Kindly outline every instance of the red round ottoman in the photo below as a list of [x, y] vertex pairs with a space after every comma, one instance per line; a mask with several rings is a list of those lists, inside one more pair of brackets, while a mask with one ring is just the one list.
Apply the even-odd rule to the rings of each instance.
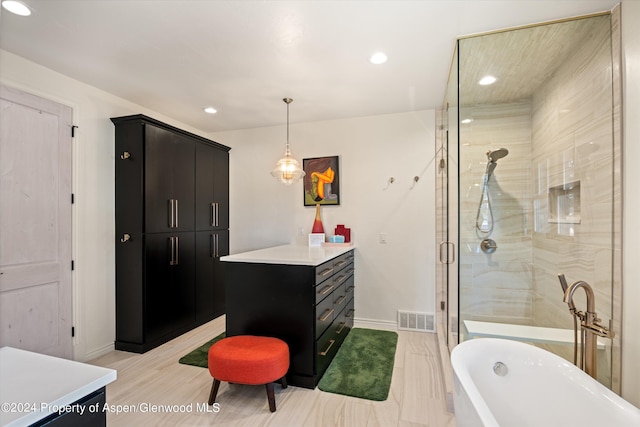
[[266, 386], [270, 411], [274, 413], [276, 409], [273, 382], [281, 380], [283, 388], [287, 387], [285, 375], [289, 368], [289, 350], [287, 344], [280, 339], [269, 337], [245, 335], [240, 335], [221, 339], [210, 347], [208, 354], [208, 367], [210, 374], [214, 378], [208, 402], [210, 406], [215, 402], [220, 382], [225, 381], [232, 383], [256, 385], [265, 384]]

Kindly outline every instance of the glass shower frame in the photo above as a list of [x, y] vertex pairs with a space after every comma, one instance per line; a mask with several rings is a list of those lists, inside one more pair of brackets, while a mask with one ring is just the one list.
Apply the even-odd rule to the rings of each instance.
[[[479, 51], [471, 48], [476, 37], [508, 37], [508, 32], [540, 27], [535, 25], [458, 39], [456, 45], [443, 109], [439, 113], [437, 188], [439, 250], [438, 280], [447, 306], [442, 320], [447, 344], [450, 350], [459, 342], [472, 337], [464, 320], [573, 330], [572, 320], [556, 274], [565, 273], [568, 281], [585, 280], [596, 289], [596, 309], [604, 324], [612, 318], [615, 339], [602, 342], [599, 351], [600, 381], [615, 391], [620, 391], [621, 259], [621, 156], [619, 60], [619, 11], [541, 24], [546, 26], [571, 22], [574, 26], [584, 19], [606, 20], [610, 39], [606, 42], [609, 61], [607, 83], [608, 101], [596, 103], [600, 119], [606, 116], [609, 133], [595, 132], [595, 136], [586, 135], [585, 126], [571, 131], [573, 140], [558, 143], [563, 149], [547, 152], [532, 148], [535, 142], [542, 140], [540, 119], [541, 101], [519, 99], [493, 104], [489, 102], [467, 103], [464, 91], [465, 70], [460, 68], [461, 56]], [[480, 247], [481, 239], [473, 229], [487, 163], [486, 152], [503, 147], [509, 149], [509, 155], [499, 161], [488, 184], [497, 227], [490, 237], [498, 242], [494, 254], [485, 254]], [[538, 342], [537, 344], [572, 361], [572, 345]], [[551, 83], [547, 87], [545, 97], [557, 96]], [[581, 295], [575, 302], [579, 309], [586, 307]], [[558, 76], [546, 76], [545, 80], [551, 81]], [[593, 175], [589, 168], [599, 169]]]

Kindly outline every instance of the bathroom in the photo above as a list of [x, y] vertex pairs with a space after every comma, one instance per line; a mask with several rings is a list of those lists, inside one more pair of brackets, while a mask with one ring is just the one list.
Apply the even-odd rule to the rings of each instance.
[[[421, 215], [398, 216], [394, 207], [421, 214], [432, 207], [425, 204], [408, 204], [406, 195], [417, 199], [432, 181], [435, 170], [421, 175], [425, 164], [398, 149], [398, 163], [389, 164], [389, 141], [402, 141], [406, 149], [419, 149], [424, 139], [432, 140], [434, 127], [426, 120], [419, 123], [416, 142], [409, 145], [408, 129], [418, 114], [411, 112], [400, 116], [295, 124], [292, 128], [293, 148], [298, 158], [339, 153], [350, 165], [342, 169], [345, 179], [343, 191], [351, 194], [340, 209], [325, 210], [327, 222], [336, 222], [338, 212], [349, 216], [347, 223], [360, 222], [361, 226], [355, 231], [360, 244], [369, 248], [361, 266], [368, 288], [369, 305], [360, 307], [362, 317], [395, 324], [395, 308], [413, 308], [401, 305], [400, 296], [424, 301], [432, 289], [421, 289], [418, 296], [407, 287], [397, 288], [410, 281], [396, 275], [414, 273], [404, 261], [419, 265], [418, 259], [428, 259], [429, 267], [420, 266], [417, 276], [422, 280], [437, 260], [438, 243], [419, 241], [409, 247], [404, 242], [427, 229]], [[70, 101], [79, 110], [80, 138], [74, 160], [77, 217], [75, 251], [78, 255], [75, 273], [77, 288], [75, 304], [76, 335], [75, 358], [88, 360], [109, 350], [113, 340], [113, 225], [112, 131], [107, 118], [115, 112], [126, 114], [139, 112], [139, 106], [60, 75], [46, 67], [3, 50], [0, 63], [1, 81], [33, 92]], [[638, 2], [623, 1], [622, 24], [624, 82], [623, 111], [624, 140], [621, 172], [626, 185], [622, 189], [624, 228], [623, 259], [606, 265], [608, 273], [622, 278], [624, 297], [621, 302], [623, 317], [617, 317], [607, 296], [596, 295], [596, 308], [605, 325], [613, 312], [615, 336], [610, 359], [617, 360], [615, 352], [619, 350], [620, 392], [636, 405], [640, 405], [640, 375], [634, 365], [640, 354], [639, 315], [633, 304], [640, 299], [640, 265], [636, 262], [640, 238], [630, 219], [640, 217], [640, 204], [633, 183], [640, 182], [640, 168], [634, 167], [640, 157], [640, 147], [630, 142], [639, 139], [638, 82], [630, 76], [637, 75], [638, 57], [638, 31], [633, 24], [640, 15]], [[309, 210], [301, 206], [299, 195], [275, 186], [263, 172], [270, 170], [283, 145], [283, 125], [222, 135], [234, 144], [235, 222], [234, 246], [236, 250], [246, 249], [251, 244], [270, 245], [278, 243], [281, 236], [297, 238], [297, 228], [311, 226]], [[533, 188], [535, 170], [532, 163], [522, 163], [526, 150], [511, 145], [513, 140], [501, 138], [494, 143], [471, 147], [462, 154], [469, 180], [465, 188], [468, 206], [470, 249], [467, 255], [479, 260], [497, 260], [511, 252], [516, 243], [510, 236], [504, 236], [498, 224], [490, 238], [496, 242], [497, 251], [490, 255], [475, 251], [482, 240], [473, 231], [487, 160], [486, 151], [507, 148], [510, 154], [497, 160], [489, 185], [496, 223], [504, 224], [503, 198], [495, 191], [508, 195], [517, 190], [505, 187], [511, 182], [510, 174], [523, 165], [528, 168], [527, 184], [522, 183], [528, 199], [540, 203], [549, 202]], [[501, 286], [516, 285], [521, 296], [518, 310], [506, 312], [504, 304], [494, 306], [484, 303], [480, 307], [483, 311], [472, 313], [477, 320], [488, 321], [487, 312], [500, 312], [510, 324], [526, 323], [533, 318], [535, 308], [553, 306], [556, 314], [542, 319], [572, 329], [571, 317], [556, 275], [562, 271], [570, 282], [583, 279], [595, 286], [602, 279], [596, 279], [589, 270], [602, 267], [593, 263], [562, 265], [560, 270], [551, 269], [537, 272], [532, 268], [534, 244], [531, 236], [525, 250], [529, 255], [511, 263], [514, 277], [500, 278]], [[536, 217], [521, 210], [511, 220], [527, 224], [532, 237]], [[380, 268], [385, 257], [404, 250], [410, 254], [384, 270]], [[545, 294], [535, 294], [532, 279], [537, 273], [544, 274]], [[381, 180], [373, 182], [364, 172], [369, 163], [377, 165]], [[306, 108], [297, 96], [291, 116], [297, 120]], [[278, 94], [274, 97], [279, 119], [284, 120], [281, 97], [288, 94]], [[483, 121], [477, 117], [460, 131], [467, 132]], [[433, 304], [437, 314], [444, 299], [438, 295]], [[378, 238], [381, 231], [388, 234], [388, 243], [381, 244]], [[270, 222], [269, 228], [250, 226], [266, 219]], [[547, 217], [539, 217], [540, 227], [551, 227]], [[248, 176], [255, 177], [253, 187], [241, 183]], [[453, 39], [446, 47], [448, 59], [453, 53]], [[553, 17], [575, 16], [565, 9]], [[581, 197], [587, 198], [585, 182], [581, 180]], [[560, 184], [542, 183], [540, 188], [557, 188]], [[576, 304], [583, 308], [582, 295], [576, 294]], [[396, 181], [387, 189], [387, 179], [393, 175]], [[432, 159], [435, 151], [424, 152], [424, 158]], [[456, 333], [457, 320], [450, 322], [452, 333]], [[558, 241], [568, 241], [567, 235], [558, 234]], [[457, 306], [452, 294], [448, 307]], [[539, 21], [523, 16], [521, 22]], [[417, 174], [422, 178], [414, 185], [413, 178]], [[363, 218], [362, 212], [372, 212], [371, 217]], [[500, 28], [486, 24], [484, 30]], [[450, 266], [457, 274], [458, 262]], [[468, 263], [467, 273], [471, 273], [473, 263]], [[394, 228], [380, 229], [390, 222]], [[393, 279], [394, 288], [384, 285]], [[363, 188], [378, 196], [371, 198]], [[560, 231], [572, 225], [560, 224]], [[427, 110], [425, 115], [434, 116], [433, 110]], [[313, 150], [324, 146], [322, 154]], [[518, 227], [520, 238], [525, 227]], [[252, 149], [242, 148], [254, 142]]]

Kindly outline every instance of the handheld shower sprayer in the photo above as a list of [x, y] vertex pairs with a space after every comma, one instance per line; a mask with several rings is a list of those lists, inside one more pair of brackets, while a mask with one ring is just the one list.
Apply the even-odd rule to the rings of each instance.
[[[476, 231], [477, 235], [483, 238], [491, 236], [494, 226], [494, 220], [489, 192], [489, 181], [497, 165], [497, 160], [498, 160], [508, 155], [509, 151], [505, 148], [498, 148], [500, 149], [487, 151], [486, 155], [488, 160], [484, 176], [480, 201], [476, 217]], [[481, 218], [482, 214], [481, 212], [483, 203], [486, 199], [488, 214], [486, 221]]]

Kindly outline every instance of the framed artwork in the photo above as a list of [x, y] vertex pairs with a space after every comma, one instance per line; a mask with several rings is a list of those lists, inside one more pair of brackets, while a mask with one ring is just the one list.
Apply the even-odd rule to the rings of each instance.
[[303, 159], [303, 169], [305, 173], [303, 189], [304, 206], [327, 205], [340, 205], [340, 188], [339, 157], [337, 156]]

